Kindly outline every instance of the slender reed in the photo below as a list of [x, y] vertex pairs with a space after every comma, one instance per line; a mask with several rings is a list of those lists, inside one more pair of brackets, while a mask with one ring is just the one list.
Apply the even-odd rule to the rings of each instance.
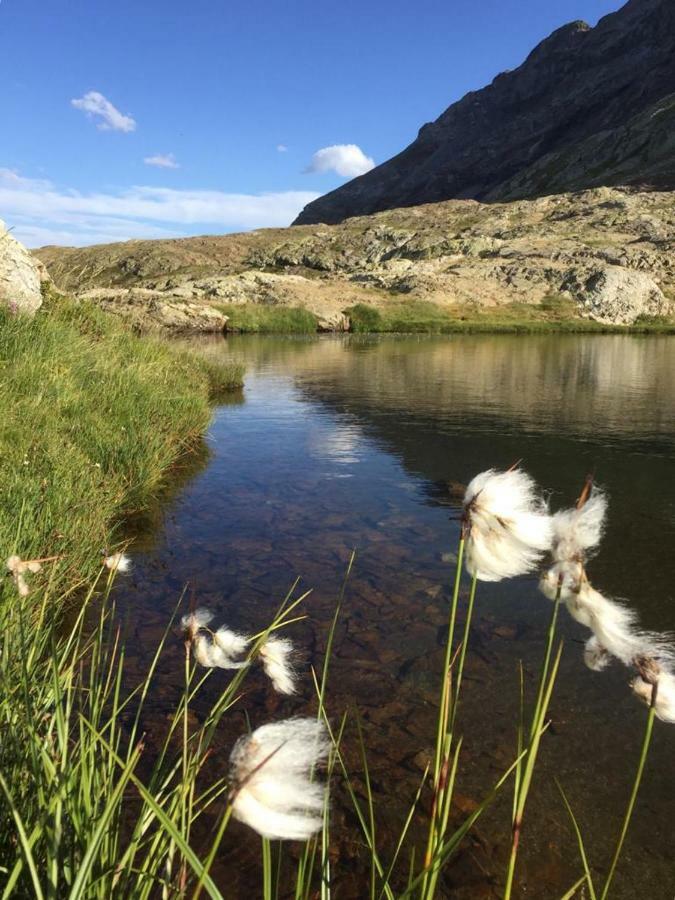
[[608, 895], [623, 848], [624, 843], [632, 817], [642, 779], [652, 737], [655, 714], [655, 705], [657, 689], [657, 685], [653, 685], [653, 699], [647, 717], [646, 725], [637, 769], [628, 804], [615, 850], [600, 898], [600, 900], [606, 900]]

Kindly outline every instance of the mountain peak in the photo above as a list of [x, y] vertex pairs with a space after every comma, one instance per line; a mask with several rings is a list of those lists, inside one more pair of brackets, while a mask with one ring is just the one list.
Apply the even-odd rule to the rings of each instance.
[[415, 141], [395, 157], [308, 205], [293, 224], [331, 223], [392, 208], [451, 199], [497, 200], [537, 196], [560, 191], [619, 184], [657, 188], [675, 188], [675, 118], [668, 98], [675, 90], [675, 2], [671, 0], [631, 0], [621, 9], [602, 18], [594, 28], [579, 20], [558, 28], [534, 48], [518, 68], [498, 75], [488, 86], [468, 94], [445, 110], [435, 121], [422, 126]]

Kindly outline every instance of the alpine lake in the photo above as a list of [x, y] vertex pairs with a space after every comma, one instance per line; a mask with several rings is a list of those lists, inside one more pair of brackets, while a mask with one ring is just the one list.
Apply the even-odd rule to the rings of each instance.
[[[219, 726], [214, 764], [225, 772], [230, 746], [249, 726], [293, 715], [316, 715], [317, 701], [310, 668], [321, 671], [331, 622], [352, 553], [355, 557], [345, 590], [330, 661], [327, 708], [336, 725], [348, 713], [342, 748], [358, 799], [366, 805], [358, 726], [366, 748], [382, 858], [389, 859], [433, 750], [463, 487], [480, 470], [520, 463], [537, 481], [556, 510], [574, 503], [589, 472], [610, 496], [607, 534], [587, 570], [596, 588], [630, 603], [647, 629], [675, 630], [675, 479], [675, 338], [613, 335], [465, 335], [449, 336], [339, 336], [232, 336], [191, 342], [246, 365], [246, 387], [217, 407], [204, 447], [178, 468], [153, 509], [128, 525], [134, 571], [117, 579], [114, 594], [126, 636], [128, 677], [132, 686], [146, 671], [179, 598], [214, 610], [215, 622], [249, 634], [262, 631], [297, 578], [296, 594], [312, 591], [297, 609], [302, 618], [284, 630], [298, 651], [299, 694], [278, 696], [256, 667], [245, 680], [243, 697]], [[582, 830], [593, 873], [606, 873], [626, 808], [640, 751], [647, 711], [629, 691], [630, 672], [617, 663], [597, 674], [582, 662], [586, 631], [561, 608], [558, 626], [564, 650], [525, 816], [517, 874], [517, 897], [560, 898], [583, 873], [574, 832], [555, 780], [560, 782]], [[463, 738], [453, 814], [459, 825], [515, 759], [522, 665], [526, 714], [535, 697], [552, 604], [539, 593], [535, 575], [478, 587], [458, 723]], [[658, 722], [612, 897], [672, 900], [675, 893], [675, 727]], [[512, 787], [510, 780], [449, 862], [438, 895], [468, 899], [499, 897], [509, 851]], [[358, 898], [368, 895], [369, 855], [342, 776], [336, 773], [331, 788], [333, 897]], [[260, 881], [260, 839], [243, 825], [232, 823], [212, 872], [225, 896], [254, 898]], [[178, 636], [170, 640], [160, 660], [145, 724], [147, 753], [159, 745], [184, 681], [184, 645]], [[232, 673], [214, 669], [192, 710], [203, 715]], [[429, 788], [422, 793], [409, 833], [422, 842], [431, 799]], [[207, 845], [216, 818], [195, 835]], [[468, 585], [464, 580], [460, 632]]]

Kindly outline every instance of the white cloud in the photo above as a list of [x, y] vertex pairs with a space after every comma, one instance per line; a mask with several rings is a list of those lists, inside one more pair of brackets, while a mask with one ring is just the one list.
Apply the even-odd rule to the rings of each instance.
[[364, 174], [374, 168], [375, 164], [373, 159], [365, 155], [361, 148], [354, 144], [341, 144], [323, 148], [314, 153], [311, 162], [305, 171], [307, 173], [318, 173], [330, 171], [334, 171], [340, 176], [351, 178]]
[[177, 169], [180, 167], [175, 158], [173, 153], [167, 154], [158, 154], [144, 158], [144, 162], [146, 165], [168, 169]]
[[278, 144], [276, 148], [279, 153], [286, 153], [288, 150], [288, 146], [284, 144], [280, 143], [281, 144]]
[[161, 187], [137, 186], [118, 191], [85, 193], [60, 189], [49, 181], [22, 177], [14, 171], [0, 168], [0, 207], [7, 225], [14, 226], [14, 235], [29, 246], [38, 246], [45, 243], [80, 245], [145, 237], [168, 237], [208, 231], [230, 231], [266, 227], [282, 227], [290, 224], [304, 206], [318, 196], [315, 192], [291, 191], [262, 194], [236, 194], [213, 190], [179, 190]]
[[131, 116], [122, 114], [105, 96], [96, 91], [90, 91], [80, 98], [70, 100], [72, 106], [86, 113], [88, 117], [98, 119], [97, 126], [100, 130], [109, 130], [125, 132], [133, 132], [136, 128], [136, 122]]

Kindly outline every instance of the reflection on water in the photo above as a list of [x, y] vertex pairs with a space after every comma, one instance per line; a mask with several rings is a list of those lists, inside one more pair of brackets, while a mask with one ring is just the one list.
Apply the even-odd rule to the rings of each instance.
[[[208, 466], [165, 504], [163, 520], [152, 525], [152, 544], [138, 543], [135, 575], [117, 592], [129, 623], [130, 654], [142, 667], [184, 584], [234, 628], [260, 630], [296, 575], [313, 591], [305, 607], [308, 618], [291, 629], [309, 664], [321, 659], [339, 585], [353, 547], [358, 553], [337, 635], [331, 673], [330, 710], [337, 717], [351, 705], [359, 708], [369, 751], [376, 804], [392, 830], [403, 821], [432, 746], [451, 564], [447, 561], [457, 539], [452, 507], [460, 484], [481, 468], [507, 465], [520, 458], [560, 506], [574, 499], [587, 471], [594, 471], [611, 496], [610, 528], [601, 553], [591, 566], [592, 577], [608, 591], [632, 598], [649, 627], [674, 627], [672, 548], [675, 531], [675, 493], [670, 465], [675, 440], [673, 338], [464, 336], [453, 338], [231, 338], [220, 343], [223, 354], [247, 363], [245, 403], [218, 408], [209, 437], [212, 454]], [[552, 708], [554, 722], [542, 745], [541, 763], [524, 835], [522, 896], [559, 898], [579, 873], [574, 839], [552, 778], [559, 777], [584, 828], [594, 866], [605, 868], [628, 792], [645, 714], [629, 695], [625, 670], [590, 674], [580, 661], [582, 630], [567, 620], [563, 627], [567, 645]], [[512, 759], [518, 710], [517, 662], [525, 662], [526, 688], [532, 693], [550, 607], [536, 592], [533, 578], [480, 588], [462, 711], [464, 737], [459, 806], [468, 810]], [[675, 892], [671, 835], [674, 730], [659, 726], [636, 821], [630, 835], [617, 897], [672, 897]], [[510, 798], [504, 797], [449, 871], [444, 889], [450, 897], [497, 897], [495, 876], [503, 871]], [[338, 897], [361, 897], [366, 872], [359, 833], [339, 782], [333, 811]], [[234, 828], [217, 873], [233, 896], [251, 896], [259, 849], [244, 829]], [[266, 718], [313, 710], [309, 677], [299, 698], [281, 700], [255, 679], [245, 701], [254, 726]], [[180, 646], [161, 661], [156, 730], [180, 689]], [[227, 748], [246, 725], [236, 714], [220, 739]], [[359, 783], [360, 762], [353, 741], [346, 754]], [[392, 833], [382, 828], [385, 848]]]

